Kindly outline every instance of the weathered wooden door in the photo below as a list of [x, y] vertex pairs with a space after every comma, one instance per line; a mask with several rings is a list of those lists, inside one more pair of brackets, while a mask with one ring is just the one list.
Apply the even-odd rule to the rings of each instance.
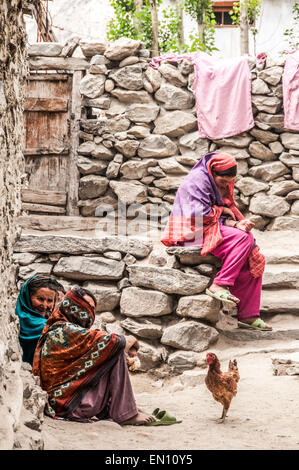
[[73, 121], [75, 117], [72, 108], [73, 103], [72, 96], [73, 74], [46, 73], [39, 73], [28, 76], [24, 115], [25, 123], [25, 136], [24, 151], [26, 172], [28, 176], [29, 187], [22, 190], [22, 208], [30, 213], [51, 214], [73, 214], [77, 211], [71, 210], [68, 201], [70, 194], [71, 179], [73, 175], [72, 169], [74, 164], [71, 158], [75, 155], [71, 145], [74, 141], [73, 132]]

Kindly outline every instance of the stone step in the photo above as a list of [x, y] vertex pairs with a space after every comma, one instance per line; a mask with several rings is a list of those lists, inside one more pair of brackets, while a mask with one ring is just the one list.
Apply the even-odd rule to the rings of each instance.
[[291, 288], [295, 289], [299, 287], [299, 265], [295, 263], [293, 264], [289, 263], [271, 264], [267, 263], [265, 269], [263, 276], [263, 289], [268, 288]]
[[274, 289], [276, 290], [268, 289], [262, 290], [261, 303], [261, 313], [274, 314], [284, 313], [288, 313], [299, 314], [299, 290], [291, 289]]
[[264, 331], [250, 330], [239, 328], [238, 327], [236, 318], [226, 316], [228, 319], [222, 319], [217, 325], [217, 331], [222, 335], [232, 340], [245, 342], [250, 341], [263, 340], [261, 341], [269, 340], [273, 340], [277, 341], [282, 340], [299, 340], [299, 316], [284, 314], [282, 315], [276, 315], [270, 319], [264, 319], [273, 327], [272, 331]]
[[265, 255], [267, 263], [276, 264], [299, 264], [299, 231], [268, 231], [262, 232], [257, 230], [253, 230], [253, 234], [263, 254]]

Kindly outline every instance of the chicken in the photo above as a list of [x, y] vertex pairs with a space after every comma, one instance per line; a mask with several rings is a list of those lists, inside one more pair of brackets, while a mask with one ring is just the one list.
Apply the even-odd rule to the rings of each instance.
[[229, 362], [228, 372], [222, 372], [220, 368], [220, 363], [217, 357], [214, 353], [207, 353], [206, 358], [209, 368], [207, 375], [206, 374], [205, 382], [208, 389], [212, 394], [215, 400], [219, 402], [223, 405], [223, 411], [220, 420], [223, 424], [232, 399], [237, 393], [237, 384], [240, 378], [236, 360], [230, 361]]

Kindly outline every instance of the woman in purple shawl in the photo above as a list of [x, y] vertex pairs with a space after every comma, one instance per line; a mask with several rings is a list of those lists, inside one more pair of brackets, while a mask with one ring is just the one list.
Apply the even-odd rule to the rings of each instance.
[[262, 275], [265, 264], [265, 258], [260, 252], [250, 231], [254, 225], [251, 221], [245, 219], [236, 206], [233, 198], [234, 182], [237, 170], [236, 160], [228, 154], [215, 152], [205, 155], [192, 169], [181, 184], [177, 192], [172, 211], [170, 216], [161, 241], [167, 246], [177, 245], [182, 246], [201, 246], [201, 255], [212, 254], [222, 260], [222, 267], [206, 293], [216, 299], [237, 305], [238, 309], [238, 327], [251, 328], [266, 331], [273, 329], [260, 319], [260, 303], [262, 283]]

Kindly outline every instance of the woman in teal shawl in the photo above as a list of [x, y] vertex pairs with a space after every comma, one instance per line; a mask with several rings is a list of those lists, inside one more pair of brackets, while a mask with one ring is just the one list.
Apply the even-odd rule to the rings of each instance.
[[38, 341], [49, 316], [52, 312], [60, 292], [65, 293], [64, 287], [53, 278], [51, 278], [39, 275], [35, 275], [28, 279], [22, 286], [17, 300], [16, 309], [16, 315], [19, 317], [20, 327], [19, 341], [23, 352], [22, 360], [32, 365], [34, 352]]

